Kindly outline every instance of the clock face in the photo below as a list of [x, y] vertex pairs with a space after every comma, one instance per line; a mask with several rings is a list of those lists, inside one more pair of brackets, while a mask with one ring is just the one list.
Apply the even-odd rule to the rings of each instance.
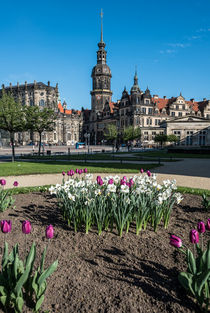
[[100, 100], [101, 98], [100, 94], [99, 96], [98, 94], [96, 97], [97, 100]]
[[99, 68], [97, 68], [97, 72], [100, 72], [102, 70]]

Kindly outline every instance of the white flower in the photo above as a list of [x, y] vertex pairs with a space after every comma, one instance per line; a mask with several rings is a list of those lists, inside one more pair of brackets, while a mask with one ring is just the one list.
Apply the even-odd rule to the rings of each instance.
[[183, 199], [183, 197], [181, 193], [175, 193], [175, 195], [177, 203], [178, 205]]
[[49, 189], [50, 194], [53, 195], [51, 194], [56, 194], [56, 190], [54, 186], [51, 186]]
[[113, 184], [109, 184], [107, 187], [107, 192], [116, 192], [116, 186]]
[[70, 193], [68, 193], [68, 198], [73, 201], [75, 201], [75, 196]]
[[121, 185], [120, 191], [123, 193], [129, 193], [129, 187], [126, 185]]

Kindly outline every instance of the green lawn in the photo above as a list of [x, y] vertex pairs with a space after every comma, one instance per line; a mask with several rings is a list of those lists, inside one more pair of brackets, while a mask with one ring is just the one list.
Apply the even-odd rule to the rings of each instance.
[[88, 172], [95, 173], [138, 173], [141, 168], [145, 170], [152, 169], [159, 165], [153, 164], [133, 164], [125, 163], [121, 164], [111, 163], [101, 163], [103, 164], [95, 163], [68, 162], [59, 162], [53, 161], [45, 162], [19, 162], [9, 163], [5, 162], [0, 164], [0, 173], [1, 177], [21, 175], [34, 174], [60, 173], [71, 169], [76, 170], [76, 168], [87, 168]]

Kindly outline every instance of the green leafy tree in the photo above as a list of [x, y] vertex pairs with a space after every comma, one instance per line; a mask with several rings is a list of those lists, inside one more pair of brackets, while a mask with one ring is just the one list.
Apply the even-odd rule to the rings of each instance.
[[138, 126], [138, 128], [134, 128], [133, 126], [130, 126], [126, 128], [125, 129], [122, 136], [124, 141], [126, 142], [128, 149], [129, 151], [129, 141], [136, 140], [134, 139], [139, 139], [141, 136], [141, 130]]
[[38, 155], [40, 155], [41, 149], [42, 137], [42, 133], [45, 131], [52, 131], [54, 128], [55, 116], [55, 112], [51, 109], [46, 107], [41, 109], [37, 106], [30, 106], [32, 107], [27, 107], [26, 114], [27, 127], [33, 132], [38, 132], [39, 136], [39, 146]]
[[168, 136], [164, 134], [159, 134], [155, 136], [154, 140], [155, 142], [160, 143], [162, 149], [163, 143], [164, 143], [169, 140], [167, 140], [168, 138]]
[[14, 137], [15, 133], [20, 132], [27, 130], [26, 124], [25, 121], [25, 109], [20, 103], [16, 102], [12, 95], [4, 93], [3, 91], [2, 97], [0, 99], [0, 129], [4, 130], [9, 132], [10, 136], [10, 140], [12, 151], [12, 161], [16, 160], [15, 159], [15, 152]]
[[113, 146], [113, 151], [114, 149], [114, 148], [117, 138], [118, 135], [116, 125], [112, 124], [108, 124], [106, 128], [104, 133], [104, 137], [109, 141], [110, 141]]
[[167, 136], [167, 140], [168, 142], [172, 142], [175, 143], [179, 141], [179, 139], [176, 135], [172, 134]]

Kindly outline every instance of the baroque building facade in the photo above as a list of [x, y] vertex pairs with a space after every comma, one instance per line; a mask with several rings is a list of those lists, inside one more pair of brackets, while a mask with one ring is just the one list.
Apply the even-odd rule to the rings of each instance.
[[[108, 124], [115, 124], [119, 134], [122, 134], [125, 128], [129, 126], [137, 127], [141, 127], [141, 142], [143, 146], [150, 147], [155, 145], [154, 139], [157, 134], [173, 134], [177, 136], [181, 145], [210, 145], [210, 100], [203, 99], [203, 101], [197, 102], [193, 99], [187, 101], [181, 94], [176, 97], [166, 98], [165, 95], [162, 99], [157, 95], [152, 96], [149, 87], [144, 92], [139, 86], [137, 71], [134, 76], [134, 82], [129, 93], [124, 87], [121, 99], [116, 102], [112, 102], [111, 80], [112, 76], [111, 71], [107, 63], [107, 53], [105, 50], [105, 44], [103, 40], [103, 30], [101, 21], [101, 39], [98, 44], [97, 59], [97, 64], [93, 68], [92, 73], [91, 110], [86, 110], [84, 117], [83, 134], [86, 133], [90, 134], [90, 140], [92, 144], [98, 144], [104, 142], [104, 133]], [[189, 140], [193, 134], [198, 134], [197, 138], [204, 138], [196, 140]]]
[[[58, 84], [54, 87], [50, 85], [50, 81], [46, 84], [39, 82], [34, 81], [34, 83], [29, 83], [25, 82], [25, 84], [21, 85], [18, 83], [14, 87], [11, 83], [7, 88], [3, 84], [0, 90], [0, 98], [2, 95], [3, 90], [7, 93], [12, 95], [16, 101], [23, 105], [30, 106], [39, 106], [40, 108], [47, 107], [53, 109], [56, 114], [55, 127], [53, 131], [49, 132], [43, 132], [42, 137], [42, 142], [46, 144], [56, 145], [56, 144], [60, 145], [61, 144], [70, 145], [74, 144], [79, 140], [81, 136], [82, 124], [82, 116], [81, 111], [75, 110], [67, 110], [67, 105], [65, 101], [62, 106], [59, 96]], [[32, 143], [37, 145], [39, 140], [38, 134], [34, 133], [27, 132], [15, 133], [15, 142], [17, 146], [19, 144], [24, 145]], [[9, 145], [10, 142], [9, 135], [7, 132], [0, 130], [0, 145]]]

